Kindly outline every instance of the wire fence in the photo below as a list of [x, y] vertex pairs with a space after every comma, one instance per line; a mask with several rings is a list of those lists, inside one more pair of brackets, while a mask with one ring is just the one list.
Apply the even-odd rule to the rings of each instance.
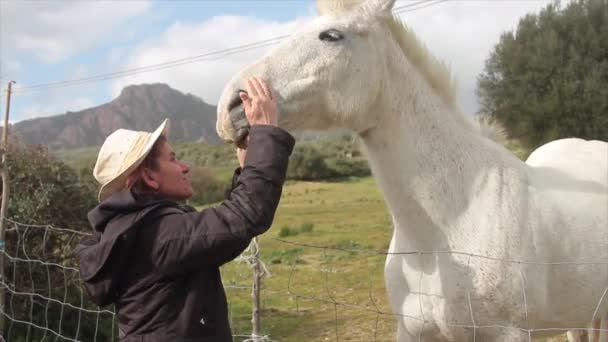
[[[525, 267], [558, 267], [563, 272], [569, 272], [571, 267], [585, 267], [590, 273], [607, 267], [608, 260], [594, 260], [551, 262], [538, 262], [523, 260], [510, 260], [457, 251], [409, 251], [390, 253], [371, 249], [317, 245], [276, 238], [267, 238], [292, 250], [304, 249], [317, 251], [311, 254], [321, 262], [307, 262], [288, 257], [277, 260], [261, 253], [257, 239], [235, 262], [228, 264], [222, 272], [229, 303], [229, 313], [235, 341], [257, 342], [280, 341], [395, 341], [396, 320], [401, 319], [433, 325], [432, 317], [425, 316], [421, 301], [419, 314], [394, 314], [388, 304], [384, 287], [383, 267], [387, 256], [419, 258], [448, 256], [466, 268], [475, 267], [481, 262], [499, 263], [511, 268], [514, 278], [521, 283], [521, 310], [527, 314], [531, 299], [526, 290]], [[7, 321], [3, 338], [12, 342], [39, 341], [117, 341], [117, 322], [114, 310], [98, 308], [89, 301], [81, 283], [77, 266], [72, 252], [76, 244], [89, 233], [43, 225], [28, 225], [8, 220], [5, 248], [0, 251], [8, 261], [4, 279], [0, 279], [0, 288], [4, 289], [6, 297], [5, 305], [0, 311]], [[477, 316], [475, 307], [480, 300], [470, 291], [465, 294], [468, 304], [467, 313], [447, 326], [467, 330], [472, 334], [472, 341], [480, 341], [484, 331], [491, 329], [508, 330], [526, 337], [531, 342], [535, 334], [550, 331], [564, 333], [569, 330], [584, 331], [592, 335], [608, 330], [599, 326], [546, 329], [534, 329], [529, 322], [493, 323], [486, 318]], [[598, 289], [597, 305], [589, 310], [589, 322], [598, 319], [608, 305], [608, 283], [605, 289]], [[425, 288], [424, 282], [425, 272], [421, 270], [419, 276], [419, 289], [410, 292], [420, 297], [442, 296], [432, 293], [433, 288]], [[310, 326], [318, 327], [311, 332]]]
[[115, 340], [116, 335], [114, 311], [99, 309], [89, 302], [81, 285], [77, 266], [70, 253], [77, 242], [87, 234], [79, 231], [39, 225], [25, 225], [9, 220], [5, 238], [6, 246], [1, 252], [4, 258], [8, 260], [3, 279], [0, 279], [0, 286], [4, 289], [6, 298], [5, 304], [0, 313], [7, 318], [7, 324], [4, 328], [6, 340], [19, 342], [24, 341], [105, 341]]
[[[8, 262], [4, 278], [0, 280], [0, 286], [5, 292], [7, 298], [5, 307], [0, 308], [0, 314], [6, 317], [8, 323], [4, 330], [4, 338], [8, 341], [20, 342], [25, 341], [115, 341], [118, 337], [116, 314], [113, 309], [100, 309], [90, 302], [81, 282], [76, 260], [72, 253], [78, 242], [90, 233], [64, 228], [58, 228], [47, 225], [27, 225], [7, 219], [6, 244], [0, 252]], [[237, 261], [241, 266], [239, 279], [244, 279], [249, 268], [243, 264], [254, 264], [255, 260], [244, 253]], [[255, 336], [242, 332], [234, 336], [236, 340], [250, 341], [272, 341], [264, 336]], [[251, 284], [237, 284], [233, 283], [225, 286], [227, 291], [236, 291], [251, 290]]]

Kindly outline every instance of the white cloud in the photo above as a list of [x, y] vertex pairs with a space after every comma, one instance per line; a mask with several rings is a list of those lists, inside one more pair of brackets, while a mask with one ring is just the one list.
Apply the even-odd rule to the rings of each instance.
[[449, 65], [458, 82], [461, 102], [463, 109], [470, 114], [474, 114], [478, 109], [477, 99], [475, 93], [477, 76], [483, 71], [484, 63], [499, 40], [500, 36], [503, 32], [516, 29], [519, 19], [529, 13], [537, 12], [551, 1], [543, 0], [504, 0], [502, 1], [449, 1], [417, 11], [402, 14], [400, 18], [411, 27], [434, 55]]
[[65, 113], [68, 111], [74, 112], [89, 108], [97, 105], [90, 99], [85, 97], [71, 98], [66, 95], [62, 95], [55, 97], [48, 97], [43, 102], [32, 102], [24, 107], [18, 121], [31, 119], [41, 117], [45, 117]]
[[120, 63], [124, 57], [125, 53], [124, 49], [116, 47], [113, 47], [108, 54], [107, 59], [107, 64], [112, 67], [114, 67]]
[[[142, 14], [155, 15], [149, 11], [150, 5], [147, 1], [109, 2], [37, 2], [0, 1], [1, 10], [2, 76], [13, 74], [25, 66], [16, 58], [6, 58], [7, 51], [15, 56], [15, 52], [28, 53], [45, 62], [55, 62], [95, 47], [102, 40], [111, 36], [121, 24], [120, 35], [112, 38], [122, 40], [130, 34], [124, 30], [126, 21]], [[400, 15], [436, 56], [449, 64], [458, 81], [463, 108], [469, 113], [477, 111], [477, 101], [475, 96], [476, 78], [483, 69], [485, 60], [503, 32], [515, 28], [520, 18], [547, 5], [549, 0], [505, 0], [501, 1], [450, 1]], [[285, 23], [242, 16], [218, 16], [200, 23], [176, 22], [162, 34], [131, 48], [117, 45], [104, 57], [111, 70], [122, 70], [141, 67], [229, 48], [291, 33], [313, 15], [312, 5], [301, 17]], [[272, 47], [265, 47], [219, 58], [141, 74], [115, 80], [110, 85], [111, 96], [116, 96], [125, 85], [133, 84], [163, 82], [181, 91], [194, 94], [215, 105], [224, 85], [235, 72], [258, 58]], [[31, 99], [33, 103], [26, 112], [28, 117], [55, 114], [82, 109], [94, 104], [84, 96], [76, 100], [52, 94]], [[70, 79], [88, 76], [97, 73], [79, 64], [66, 78]]]
[[[308, 18], [301, 18], [286, 22], [280, 22], [268, 21], [251, 17], [229, 16], [219, 16], [199, 24], [189, 24], [178, 22], [169, 28], [158, 38], [144, 43], [133, 50], [125, 67], [119, 69], [129, 69], [161, 63], [182, 58], [200, 55], [288, 34], [292, 32]], [[113, 96], [118, 95], [122, 88], [130, 84], [152, 83], [159, 82], [166, 83], [178, 90], [199, 96], [207, 103], [216, 104], [223, 87], [232, 75], [245, 65], [254, 61], [268, 51], [270, 47], [264, 47], [221, 57], [157, 71], [150, 72], [119, 79], [113, 82], [110, 88]]]
[[85, 49], [93, 47], [114, 32], [117, 27], [131, 19], [144, 13], [150, 8], [150, 3], [146, 1], [128, 1], [124, 2], [108, 1], [84, 1], [80, 2], [62, 1], [1, 1], [1, 34], [2, 48], [6, 50], [31, 54], [41, 61], [48, 63], [54, 63], [81, 52]]
[[95, 106], [95, 104], [91, 99], [83, 97], [79, 97], [79, 98], [72, 99], [68, 101], [64, 107], [66, 110], [74, 112], [89, 108]]
[[[1, 72], [0, 76], [4, 78], [8, 78], [9, 76], [14, 74], [20, 71], [22, 67], [22, 63], [16, 60], [6, 60], [2, 59], [4, 60], [0, 60], [0, 68]], [[2, 56], [1, 52], [0, 56]]]
[[[507, 0], [503, 1], [450, 1], [400, 15], [429, 48], [431, 52], [450, 66], [458, 82], [462, 107], [468, 113], [473, 114], [478, 108], [475, 92], [477, 76], [483, 71], [484, 63], [503, 32], [515, 29], [519, 19], [528, 13], [535, 12], [548, 4], [550, 0]], [[137, 68], [241, 45], [291, 33], [310, 18], [303, 18], [281, 23], [248, 17], [222, 16], [197, 24], [176, 23], [157, 39], [148, 41], [135, 48], [128, 58], [128, 64], [123, 69]], [[162, 82], [182, 91], [192, 93], [215, 105], [224, 85], [234, 73], [269, 50], [268, 47], [227, 56], [217, 60], [199, 62], [168, 69], [141, 74], [117, 80], [111, 84], [112, 95], [116, 96], [125, 85], [132, 84]]]
[[87, 65], [84, 64], [80, 64], [73, 67], [66, 76], [67, 79], [77, 79], [85, 77], [91, 74], [91, 70], [90, 69]]
[[[17, 80], [16, 90], [25, 85], [20, 80], [44, 75], [45, 67], [38, 64], [40, 62], [47, 64], [48, 69], [64, 70], [65, 65], [60, 64], [72, 57], [82, 55], [91, 50], [97, 48], [105, 40], [120, 42], [128, 38], [133, 29], [129, 21], [149, 12], [152, 3], [148, 0], [123, 2], [109, 1], [0, 1], [0, 70], [3, 84], [9, 78]], [[85, 91], [97, 86], [96, 84], [86, 85], [77, 87], [78, 94], [74, 94], [74, 88], [23, 94], [15, 93], [12, 112], [12, 117], [20, 120], [80, 110], [97, 104], [89, 99], [95, 98], [94, 94], [87, 95]], [[75, 79], [88, 76], [95, 71], [85, 64], [70, 64], [62, 75], [62, 79]], [[86, 63], [84, 59], [79, 58], [80, 63]]]

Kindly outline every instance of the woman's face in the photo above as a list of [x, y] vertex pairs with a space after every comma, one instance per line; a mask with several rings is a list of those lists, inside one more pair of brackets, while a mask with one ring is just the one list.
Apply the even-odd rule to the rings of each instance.
[[188, 199], [193, 195], [193, 191], [189, 174], [190, 168], [187, 164], [176, 159], [175, 153], [170, 145], [167, 141], [160, 141], [159, 152], [157, 162], [158, 166], [158, 170], [144, 169], [149, 177], [147, 182], [150, 187], [156, 190], [159, 195], [178, 201]]

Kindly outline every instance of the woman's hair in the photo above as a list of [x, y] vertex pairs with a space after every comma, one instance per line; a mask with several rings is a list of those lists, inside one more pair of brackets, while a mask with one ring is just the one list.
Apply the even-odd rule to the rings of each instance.
[[138, 167], [131, 174], [127, 179], [124, 188], [130, 190], [136, 199], [142, 199], [148, 197], [154, 196], [156, 191], [147, 185], [141, 176], [141, 169], [147, 168], [157, 172], [160, 166], [158, 160], [161, 152], [160, 147], [167, 139], [165, 136], [161, 135], [157, 140], [146, 157]]

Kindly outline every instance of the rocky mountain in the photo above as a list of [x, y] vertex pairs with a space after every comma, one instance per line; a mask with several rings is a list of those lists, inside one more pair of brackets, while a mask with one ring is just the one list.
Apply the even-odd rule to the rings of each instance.
[[184, 94], [164, 84], [146, 84], [144, 85], [132, 85], [125, 88], [117, 98], [110, 102], [97, 107], [55, 116], [39, 118], [19, 122], [10, 127], [10, 135], [27, 144], [35, 144], [46, 145], [51, 151], [55, 151], [92, 146], [100, 146], [110, 133], [119, 128], [125, 128], [148, 131], [153, 131], [166, 117], [171, 120], [170, 142], [193, 141], [202, 141], [210, 143], [216, 143], [220, 141], [215, 130], [216, 107], [206, 103], [199, 98], [190, 94]]

